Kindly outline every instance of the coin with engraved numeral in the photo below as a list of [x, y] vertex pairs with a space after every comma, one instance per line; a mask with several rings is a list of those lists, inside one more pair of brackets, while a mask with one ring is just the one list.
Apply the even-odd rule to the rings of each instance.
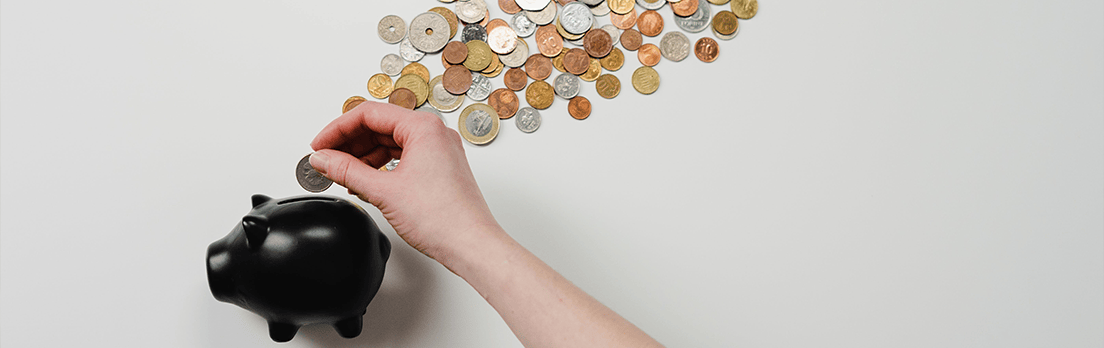
[[301, 187], [310, 192], [315, 193], [324, 191], [332, 185], [333, 181], [325, 177], [313, 168], [309, 162], [310, 154], [308, 154], [301, 159], [297, 164], [295, 174], [297, 180]]
[[709, 3], [704, 1], [700, 1], [696, 12], [687, 17], [674, 16], [674, 21], [677, 26], [683, 30], [688, 32], [695, 33], [701, 32], [710, 26], [711, 12]]

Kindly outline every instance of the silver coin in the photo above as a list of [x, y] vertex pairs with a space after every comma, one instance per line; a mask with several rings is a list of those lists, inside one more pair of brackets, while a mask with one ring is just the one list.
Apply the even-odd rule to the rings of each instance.
[[677, 62], [684, 60], [688, 56], [690, 49], [690, 41], [685, 35], [678, 31], [671, 31], [664, 35], [662, 38], [659, 46], [663, 57], [669, 60]]
[[580, 38], [576, 40], [570, 40], [564, 39], [563, 41], [567, 43], [570, 43], [578, 47], [584, 47], [584, 38]]
[[428, 12], [417, 15], [411, 22], [409, 28], [408, 39], [414, 47], [423, 52], [430, 53], [440, 51], [447, 44], [450, 39], [451, 31], [448, 21], [440, 14], [433, 12]]
[[599, 5], [591, 6], [590, 8], [591, 12], [594, 16], [599, 17], [608, 15], [611, 11], [607, 4], [603, 1]]
[[526, 133], [531, 133], [535, 131], [540, 127], [542, 119], [538, 110], [528, 106], [522, 108], [517, 111], [515, 119], [515, 123], [519, 130]]
[[620, 40], [621, 30], [612, 24], [608, 24], [601, 27], [601, 29], [607, 32], [610, 36], [613, 42], [613, 45], [616, 46]]
[[530, 51], [528, 46], [524, 39], [518, 38], [517, 40], [517, 45], [511, 53], [499, 57], [501, 62], [506, 66], [512, 68], [522, 67], [526, 62], [530, 54]]
[[437, 116], [443, 123], [447, 125], [447, 123], [444, 117], [441, 112], [429, 104], [423, 104], [422, 106], [415, 109], [414, 111], [431, 113]]
[[430, 94], [427, 99], [430, 105], [442, 112], [452, 112], [458, 109], [464, 102], [466, 98], [464, 95], [454, 95], [450, 93], [443, 87], [442, 80], [442, 76], [435, 76], [430, 83]]
[[636, 4], [646, 10], [657, 10], [663, 7], [667, 2], [666, 0], [636, 0]]
[[461, 0], [456, 3], [456, 16], [462, 21], [466, 23], [479, 23], [484, 19], [488, 11], [486, 3], [482, 0]]
[[399, 45], [399, 54], [401, 58], [407, 61], [412, 62], [416, 62], [420, 60], [424, 57], [425, 53], [422, 52], [416, 49], [408, 40], [404, 39]]
[[711, 15], [710, 4], [706, 1], [699, 1], [699, 5], [697, 11], [690, 16], [686, 17], [674, 16], [674, 22], [678, 27], [687, 32], [696, 33], [700, 32], [711, 26]]
[[539, 11], [547, 7], [551, 0], [515, 0], [516, 4], [522, 9], [528, 11]]
[[592, 7], [603, 3], [606, 0], [580, 0], [578, 1], [582, 3]]
[[493, 121], [489, 113], [481, 109], [474, 109], [469, 115], [465, 123], [465, 127], [468, 131], [470, 133], [476, 137], [482, 137], [488, 135], [491, 131], [493, 127]]
[[461, 34], [461, 41], [465, 43], [470, 41], [477, 40], [486, 42], [488, 37], [487, 31], [484, 26], [477, 24], [466, 24], [462, 29]]
[[388, 15], [381, 19], [378, 25], [378, 35], [383, 41], [390, 44], [394, 44], [399, 42], [405, 38], [407, 34], [407, 28], [403, 18], [393, 15]]
[[724, 40], [729, 40], [733, 39], [739, 32], [740, 28], [739, 25], [736, 30], [730, 35], [725, 35], [718, 32], [714, 29], [712, 31], [717, 38]]
[[534, 34], [538, 26], [528, 18], [524, 12], [521, 12], [514, 14], [509, 24], [515, 31], [519, 37], [523, 38], [528, 37]]
[[546, 25], [552, 23], [556, 19], [557, 11], [557, 7], [556, 2], [553, 1], [548, 3], [546, 7], [538, 11], [526, 11], [526, 16], [533, 22], [538, 25]]
[[472, 83], [469, 89], [466, 93], [467, 97], [477, 101], [482, 101], [488, 98], [493, 89], [490, 80], [485, 76], [479, 73], [474, 73], [472, 76]]
[[594, 21], [593, 15], [585, 4], [578, 2], [570, 2], [562, 7], [559, 14], [560, 24], [567, 33], [579, 35], [585, 33], [593, 27]]
[[314, 169], [309, 162], [310, 154], [308, 154], [301, 159], [297, 164], [295, 174], [297, 180], [301, 187], [310, 192], [316, 193], [324, 191], [331, 186], [333, 182]]
[[385, 171], [392, 171], [396, 169], [400, 162], [400, 160], [398, 159], [392, 159], [392, 160], [385, 164], [381, 169]]
[[580, 78], [574, 74], [568, 73], [562, 73], [555, 78], [553, 85], [555, 94], [564, 99], [571, 99], [578, 95], [580, 88]]
[[397, 55], [392, 53], [384, 56], [381, 62], [381, 71], [386, 74], [392, 76], [396, 76], [400, 74], [402, 69], [405, 64], [402, 58]]
[[515, 31], [508, 26], [497, 26], [488, 33], [488, 40], [487, 42], [493, 52], [498, 55], [503, 55], [508, 54], [516, 48], [518, 38]]

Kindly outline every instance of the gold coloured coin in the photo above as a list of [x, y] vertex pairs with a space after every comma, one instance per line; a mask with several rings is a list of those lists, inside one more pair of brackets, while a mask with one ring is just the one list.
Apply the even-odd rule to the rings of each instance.
[[421, 77], [415, 74], [408, 74], [406, 75], [402, 75], [395, 83], [395, 89], [402, 88], [406, 88], [415, 94], [417, 100], [415, 107], [422, 105], [427, 100], [429, 93], [429, 87], [427, 82], [423, 81]]
[[729, 0], [708, 0], [709, 3], [716, 5], [723, 5], [729, 2]]
[[423, 65], [417, 62], [412, 62], [403, 68], [399, 76], [410, 74], [415, 74], [422, 78], [428, 84], [431, 78], [428, 69]]
[[758, 5], [757, 0], [732, 0], [730, 3], [731, 10], [741, 19], [749, 19], [753, 18], [756, 14], [758, 9]]
[[619, 79], [615, 75], [609, 74], [604, 74], [599, 76], [596, 82], [596, 89], [598, 94], [602, 97], [610, 100], [620, 94], [621, 84]]
[[552, 64], [555, 69], [561, 72], [567, 72], [563, 62], [564, 54], [570, 50], [565, 47], [559, 54], [551, 58]]
[[607, 0], [606, 2], [611, 11], [617, 14], [624, 15], [630, 12], [634, 9], [635, 1], [631, 0]]
[[641, 66], [633, 73], [632, 82], [633, 87], [639, 92], [646, 95], [654, 93], [658, 89], [660, 82], [660, 78], [658, 72], [654, 69], [648, 66]]
[[554, 90], [552, 86], [543, 80], [536, 80], [527, 87], [525, 95], [527, 103], [534, 108], [543, 110], [551, 106], [554, 99]]
[[559, 18], [557, 17], [555, 25], [557, 31], [564, 40], [575, 41], [581, 39], [586, 33], [577, 35], [569, 33], [564, 29], [560, 23]]
[[599, 60], [594, 58], [590, 58], [588, 67], [587, 71], [583, 74], [578, 77], [585, 81], [592, 82], [596, 80], [602, 72], [602, 68]]
[[464, 109], [461, 114], [458, 121], [458, 129], [463, 138], [469, 142], [476, 145], [483, 145], [492, 141], [497, 135], [499, 131], [499, 118], [495, 110], [488, 105], [483, 103], [473, 103]]
[[343, 114], [348, 112], [360, 104], [366, 101], [366, 98], [359, 96], [351, 96], [344, 102], [342, 110]]
[[449, 39], [454, 38], [459, 28], [459, 22], [458, 18], [455, 13], [448, 9], [444, 7], [435, 7], [429, 10], [429, 11], [437, 13], [444, 17], [449, 24], [450, 28], [450, 34]]
[[465, 67], [472, 71], [480, 72], [488, 68], [492, 62], [491, 56], [493, 53], [487, 43], [480, 40], [473, 40], [466, 43], [468, 50], [468, 58], [462, 63]]
[[616, 71], [623, 67], [625, 58], [623, 52], [618, 48], [614, 47], [608, 55], [600, 60], [601, 66], [605, 69], [609, 71]]
[[737, 31], [739, 23], [738, 22], [737, 15], [730, 11], [720, 11], [713, 17], [712, 24], [713, 30], [722, 35], [731, 35]]
[[368, 80], [367, 88], [371, 96], [378, 99], [383, 99], [388, 97], [393, 90], [393, 81], [388, 75], [381, 73], [377, 73]]

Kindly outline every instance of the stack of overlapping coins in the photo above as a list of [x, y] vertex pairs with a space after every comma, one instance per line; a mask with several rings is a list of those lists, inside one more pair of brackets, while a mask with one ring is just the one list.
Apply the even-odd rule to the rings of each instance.
[[[664, 31], [663, 7], [668, 4], [677, 28], [689, 33], [699, 33], [710, 27], [718, 39], [730, 40], [739, 32], [739, 19], [754, 18], [758, 8], [757, 0], [511, 0], [498, 0], [498, 7], [511, 18], [492, 18], [484, 0], [439, 0], [445, 3], [455, 3], [453, 8], [435, 7], [407, 21], [395, 15], [383, 16], [378, 25], [378, 35], [385, 42], [398, 45], [398, 54], [387, 54], [380, 63], [382, 72], [371, 76], [367, 84], [369, 95], [409, 109], [431, 112], [444, 119], [440, 112], [458, 111], [468, 97], [474, 101], [460, 112], [457, 127], [463, 138], [474, 144], [488, 144], [498, 135], [500, 120], [515, 118], [516, 127], [526, 133], [535, 132], [541, 123], [540, 111], [549, 108], [557, 96], [568, 101], [567, 112], [576, 119], [586, 119], [591, 113], [591, 102], [578, 93], [583, 82], [594, 82], [598, 95], [610, 100], [620, 94], [621, 82], [612, 72], [621, 69], [626, 55], [616, 44], [629, 51], [636, 51], [641, 66], [633, 72], [631, 84], [638, 93], [652, 94], [659, 88], [660, 76], [654, 68], [663, 58], [676, 62], [684, 60], [692, 50], [699, 60], [708, 63], [718, 59], [719, 43], [705, 35], [692, 44], [685, 34], [676, 30]], [[444, 74], [432, 77], [426, 65], [418, 63], [425, 55], [440, 53]], [[344, 113], [367, 99], [356, 95], [344, 102]], [[505, 87], [494, 89], [491, 80], [501, 75]], [[656, 37], [661, 35], [659, 45], [645, 42], [645, 37]], [[731, 7], [714, 14], [711, 4]], [[528, 37], [533, 37], [536, 53], [531, 54]], [[561, 73], [548, 83], [554, 68]], [[601, 17], [608, 17], [609, 24], [599, 24]], [[522, 90], [526, 107], [517, 94]]]

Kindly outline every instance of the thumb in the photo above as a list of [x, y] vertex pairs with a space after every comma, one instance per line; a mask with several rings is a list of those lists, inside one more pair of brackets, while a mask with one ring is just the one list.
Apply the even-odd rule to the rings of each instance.
[[382, 187], [387, 187], [382, 182], [387, 179], [383, 173], [371, 167], [345, 152], [329, 149], [324, 149], [312, 153], [309, 160], [312, 167], [329, 179], [362, 197], [377, 198]]

